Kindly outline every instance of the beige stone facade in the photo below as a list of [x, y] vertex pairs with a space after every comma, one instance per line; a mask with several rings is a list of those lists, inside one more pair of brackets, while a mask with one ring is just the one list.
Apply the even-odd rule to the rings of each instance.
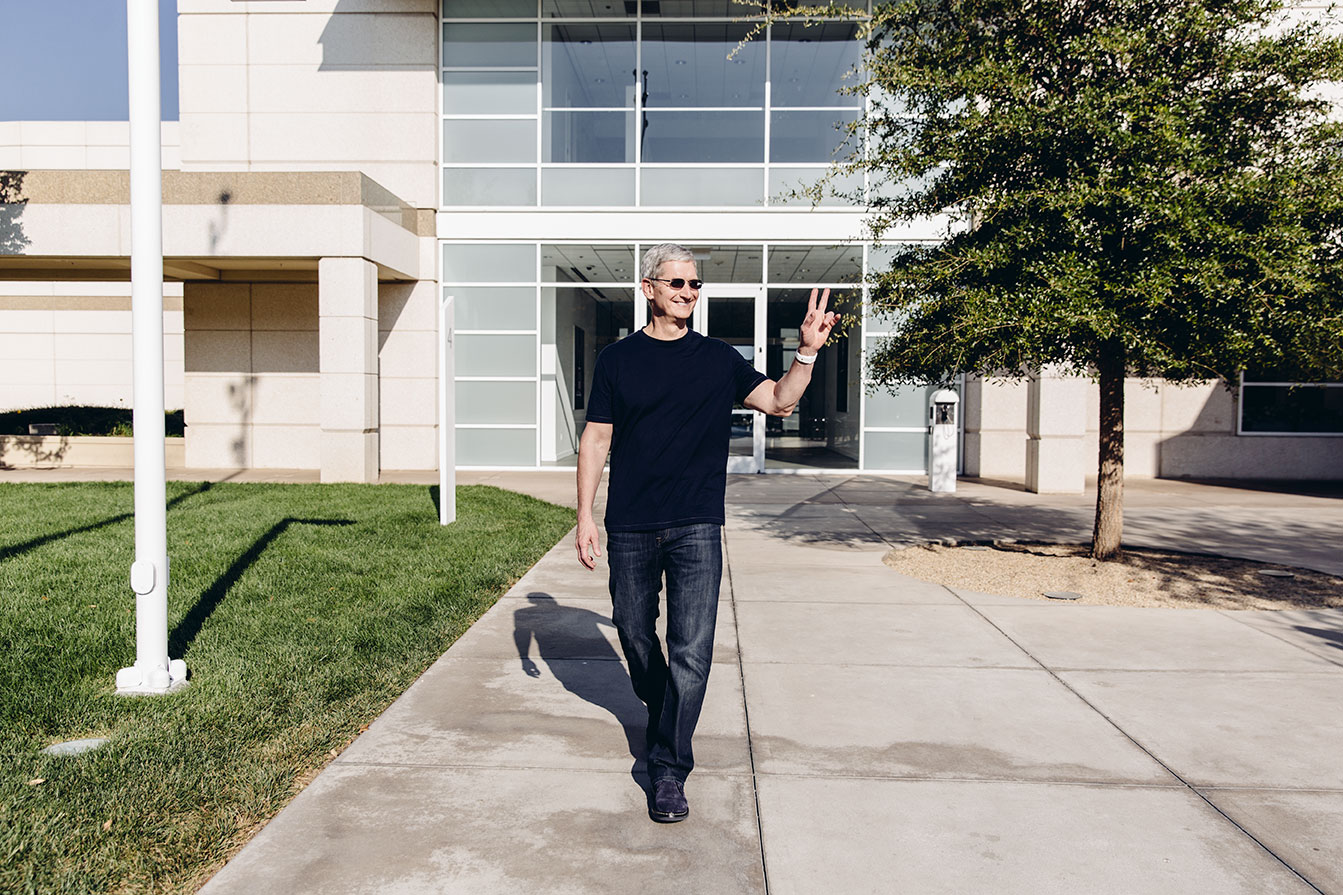
[[[439, 464], [439, 302], [453, 291], [467, 304], [485, 294], [535, 296], [534, 320], [490, 318], [463, 336], [467, 344], [534, 345], [534, 359], [467, 374], [447, 384], [461, 412], [448, 443], [471, 447], [477, 463], [497, 445], [502, 464], [571, 464], [599, 342], [639, 321], [633, 278], [585, 297], [545, 259], [555, 247], [625, 249], [670, 238], [705, 247], [705, 262], [724, 256], [765, 268], [754, 282], [764, 302], [774, 300], [773, 260], [748, 259], [743, 243], [813, 259], [861, 235], [861, 215], [850, 209], [544, 207], [547, 177], [565, 171], [533, 153], [540, 198], [531, 208], [456, 207], [440, 194], [443, 177], [457, 170], [440, 147], [450, 129], [491, 121], [490, 110], [448, 115], [440, 76], [455, 66], [442, 56], [447, 25], [436, 0], [179, 0], [180, 122], [163, 125], [166, 406], [186, 409], [186, 466], [320, 469], [323, 481], [371, 481], [383, 470], [430, 470]], [[0, 409], [55, 403], [130, 403], [128, 146], [125, 123], [0, 121], [0, 170], [13, 171], [23, 198], [0, 221], [13, 248], [0, 259]], [[1239, 397], [1214, 382], [1182, 387], [1133, 380], [1126, 390], [1126, 472], [1135, 476], [1336, 479], [1343, 468], [1343, 436], [1241, 435]], [[1044, 372], [1026, 381], [969, 378], [963, 390], [963, 473], [1022, 482], [1035, 491], [1076, 491], [1095, 473], [1097, 398], [1093, 383]], [[870, 319], [819, 379], [825, 418], [812, 435], [839, 468], [918, 472], [926, 396], [914, 389], [894, 396], [866, 395], [861, 353], [882, 330]], [[457, 277], [440, 270], [448, 248], [505, 252], [525, 246], [518, 269]], [[629, 320], [598, 322], [613, 296], [629, 293]], [[491, 396], [522, 395], [535, 409], [489, 407]], [[929, 240], [935, 227], [910, 224], [892, 237]], [[530, 126], [542, 146], [544, 113], [539, 91]], [[532, 34], [550, 33], [538, 14]]]

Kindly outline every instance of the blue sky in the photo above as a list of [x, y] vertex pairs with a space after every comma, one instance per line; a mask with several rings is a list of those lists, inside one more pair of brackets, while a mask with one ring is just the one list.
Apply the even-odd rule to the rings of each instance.
[[[10, 72], [18, 73], [8, 90], [0, 91], [0, 121], [25, 120], [128, 120], [126, 0], [0, 0], [0, 31]], [[163, 120], [178, 120], [176, 14], [176, 0], [159, 0]]]

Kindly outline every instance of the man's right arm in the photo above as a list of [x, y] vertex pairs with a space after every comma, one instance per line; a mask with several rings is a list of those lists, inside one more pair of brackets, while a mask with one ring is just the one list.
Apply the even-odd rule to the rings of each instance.
[[599, 531], [593, 513], [593, 507], [602, 472], [610, 450], [613, 428], [612, 423], [587, 422], [580, 441], [577, 474], [577, 519], [576, 546], [580, 562], [589, 569], [594, 569], [596, 564], [595, 558], [601, 556]]

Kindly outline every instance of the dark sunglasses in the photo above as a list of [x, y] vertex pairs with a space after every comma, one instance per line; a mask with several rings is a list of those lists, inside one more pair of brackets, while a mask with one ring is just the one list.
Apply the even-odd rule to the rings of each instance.
[[664, 279], [650, 276], [647, 280], [667, 283], [673, 290], [679, 290], [688, 284], [692, 290], [699, 291], [704, 284], [702, 280], [696, 279], [686, 280], [681, 278]]

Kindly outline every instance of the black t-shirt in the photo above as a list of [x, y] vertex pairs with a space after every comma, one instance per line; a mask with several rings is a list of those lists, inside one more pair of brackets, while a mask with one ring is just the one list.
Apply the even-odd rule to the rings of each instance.
[[586, 421], [613, 424], [609, 485], [605, 522], [608, 531], [639, 531], [698, 523], [723, 524], [727, 458], [733, 403], [742, 400], [767, 377], [756, 370], [734, 347], [690, 330], [674, 341], [657, 340], [640, 330], [601, 351], [595, 368]]

